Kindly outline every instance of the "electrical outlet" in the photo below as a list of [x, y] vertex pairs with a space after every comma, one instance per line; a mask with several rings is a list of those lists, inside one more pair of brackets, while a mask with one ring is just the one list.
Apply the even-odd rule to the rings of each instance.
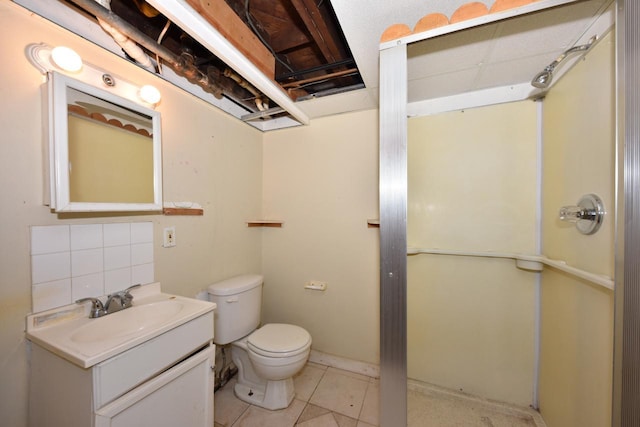
[[176, 235], [175, 226], [170, 227], [164, 228], [163, 239], [163, 247], [172, 247], [176, 246]]

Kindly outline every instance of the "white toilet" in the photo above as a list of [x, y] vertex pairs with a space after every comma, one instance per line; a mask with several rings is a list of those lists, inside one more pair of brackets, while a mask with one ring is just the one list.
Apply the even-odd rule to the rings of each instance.
[[209, 299], [217, 304], [214, 327], [214, 342], [218, 345], [232, 344], [231, 357], [238, 370], [238, 378], [234, 390], [237, 397], [248, 403], [272, 410], [288, 407], [294, 396], [293, 376], [301, 370], [307, 361], [310, 352], [311, 338], [306, 330], [298, 326], [286, 324], [267, 324], [257, 329], [260, 319], [263, 277], [259, 275], [246, 275], [234, 277], [208, 286]]

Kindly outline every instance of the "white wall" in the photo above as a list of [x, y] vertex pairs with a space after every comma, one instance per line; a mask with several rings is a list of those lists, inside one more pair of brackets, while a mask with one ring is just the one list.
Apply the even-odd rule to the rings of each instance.
[[[313, 350], [370, 363], [379, 363], [379, 229], [367, 227], [367, 219], [378, 218], [378, 111], [367, 111], [314, 120], [311, 126], [267, 133], [264, 137], [264, 215], [266, 219], [280, 219], [285, 222], [283, 228], [263, 229], [263, 270], [265, 277], [263, 320], [267, 322], [288, 322], [301, 325], [309, 331], [313, 340]], [[304, 290], [304, 283], [310, 280], [326, 281], [329, 285], [325, 292]]]
[[[409, 119], [408, 172], [409, 179], [408, 208], [408, 247], [490, 252], [536, 253], [537, 128], [535, 103], [527, 101]], [[537, 274], [516, 269], [513, 260], [503, 260], [422, 254], [408, 257], [408, 374], [410, 378], [485, 397], [527, 406], [532, 402], [534, 355], [534, 293]]]
[[[562, 259], [572, 265], [590, 272], [612, 277], [614, 272], [615, 164], [615, 36], [611, 33], [595, 46], [582, 61], [555, 85], [543, 102], [543, 152], [543, 252], [551, 258]], [[611, 414], [613, 347], [613, 292], [609, 290], [547, 268], [543, 274], [540, 391], [540, 410], [549, 427], [598, 427], [610, 424]], [[561, 206], [575, 204], [581, 196], [589, 193], [597, 193], [602, 199], [606, 208], [605, 222], [596, 234], [587, 236], [580, 234], [573, 225], [558, 221], [558, 211]]]
[[[0, 51], [6, 63], [0, 69], [1, 128], [0, 159], [1, 197], [0, 222], [5, 244], [0, 249], [0, 409], [1, 425], [21, 427], [27, 423], [28, 346], [24, 337], [25, 316], [31, 311], [29, 225], [46, 225], [152, 221], [154, 228], [155, 277], [167, 292], [191, 296], [211, 282], [237, 274], [261, 269], [261, 233], [246, 227], [244, 220], [260, 216], [262, 187], [262, 134], [213, 107], [111, 54], [102, 50], [7, 1], [0, 1]], [[24, 53], [25, 45], [35, 42], [45, 42], [51, 45], [65, 44], [75, 49], [88, 61], [135, 82], [156, 84], [164, 96], [158, 108], [162, 114], [164, 195], [166, 201], [195, 201], [204, 207], [204, 217], [176, 217], [157, 215], [54, 215], [43, 204], [43, 175], [41, 97], [40, 89], [44, 78], [28, 62]], [[177, 248], [161, 248], [162, 228], [172, 225], [176, 226]]]

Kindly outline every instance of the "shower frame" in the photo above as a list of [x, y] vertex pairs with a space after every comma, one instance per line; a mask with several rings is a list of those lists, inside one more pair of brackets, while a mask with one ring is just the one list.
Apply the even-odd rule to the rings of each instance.
[[[400, 38], [380, 45], [380, 189], [380, 427], [407, 426], [407, 265], [406, 259], [407, 243], [407, 45], [444, 34], [571, 2], [573, 0], [539, 0], [516, 10], [488, 15], [439, 29]], [[640, 85], [637, 78], [640, 74], [640, 4], [632, 0], [616, 0], [617, 13], [616, 30], [617, 56], [617, 114], [616, 205], [615, 312], [612, 427], [630, 427], [640, 425], [640, 313], [640, 234]]]

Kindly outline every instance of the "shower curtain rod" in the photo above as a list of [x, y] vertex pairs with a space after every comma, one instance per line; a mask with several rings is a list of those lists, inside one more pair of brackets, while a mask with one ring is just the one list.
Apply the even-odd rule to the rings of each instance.
[[511, 253], [487, 252], [469, 251], [447, 250], [424, 248], [408, 248], [407, 255], [426, 254], [475, 257], [512, 259], [516, 261], [516, 266], [522, 269], [539, 272], [542, 271], [542, 264], [562, 271], [595, 284], [599, 285], [614, 291], [614, 283], [613, 279], [606, 276], [596, 274], [570, 266], [564, 261], [551, 259], [543, 255], [534, 255]]

